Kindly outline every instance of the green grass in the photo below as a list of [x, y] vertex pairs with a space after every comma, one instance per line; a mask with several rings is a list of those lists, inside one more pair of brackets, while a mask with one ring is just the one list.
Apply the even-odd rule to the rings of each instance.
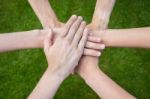
[[[142, 49], [117, 48], [116, 48], [107, 48], [100, 59], [100, 68], [109, 76], [129, 92], [135, 96], [140, 99], [150, 99], [150, 50]], [[29, 94], [32, 90], [46, 68], [47, 64], [44, 54], [41, 49], [27, 49], [29, 50], [24, 50], [4, 53], [0, 53], [0, 99], [25, 99]], [[0, 32], [2, 33], [7, 32], [22, 31], [34, 29], [38, 28], [42, 28], [41, 24], [33, 12], [27, 1], [28, 0], [0, 0]], [[150, 26], [150, 0], [117, 0], [116, 4], [111, 17], [109, 28], [124, 28], [141, 27]], [[86, 21], [90, 23], [93, 13], [96, 0], [51, 0], [51, 3], [58, 17], [61, 21], [66, 22], [69, 17], [73, 14], [82, 15]], [[98, 99], [98, 97], [85, 83], [79, 76], [73, 75], [66, 79], [61, 86], [54, 99]]]

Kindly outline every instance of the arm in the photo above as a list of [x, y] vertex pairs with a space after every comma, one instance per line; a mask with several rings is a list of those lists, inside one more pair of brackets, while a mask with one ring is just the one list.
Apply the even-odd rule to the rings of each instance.
[[94, 69], [96, 70], [92, 70], [85, 75], [84, 77], [86, 80], [86, 82], [102, 99], [113, 99], [111, 98], [116, 99], [135, 99], [135, 97], [131, 95], [123, 89], [117, 84], [106, 75], [99, 69]]
[[[62, 28], [66, 25], [63, 23], [62, 23], [59, 21], [58, 20], [48, 1], [49, 0], [28, 0], [36, 14], [40, 20], [40, 21], [42, 24], [44, 28], [50, 28], [48, 27], [57, 28]], [[97, 50], [101, 49], [101, 44], [97, 44], [101, 41], [100, 40], [93, 36], [94, 37], [90, 37], [89, 36], [88, 41], [86, 45], [86, 50], [84, 51], [84, 55], [91, 54], [92, 51], [92, 55], [95, 56], [99, 56], [100, 52], [99, 54], [99, 51], [96, 51]], [[59, 32], [58, 31], [58, 35], [62, 35], [60, 34], [59, 33], [61, 32]], [[92, 49], [97, 49], [94, 51], [95, 50]], [[57, 37], [57, 34], [56, 35]], [[103, 48], [103, 45], [102, 46]]]
[[82, 22], [82, 21], [81, 17], [78, 17], [78, 18], [74, 16], [68, 24], [67, 22], [67, 26], [65, 30], [63, 31], [62, 31], [64, 35], [59, 36], [53, 44], [51, 42], [52, 36], [50, 33], [47, 37], [44, 42], [44, 50], [48, 63], [48, 67], [46, 71], [41, 79], [33, 91], [28, 98], [29, 99], [52, 99], [61, 83], [74, 69], [78, 63], [84, 51], [84, 47], [86, 43], [88, 35], [88, 31], [85, 28], [85, 22]]
[[32, 31], [18, 32], [10, 33], [0, 34], [0, 52], [14, 50], [20, 49], [33, 48], [39, 48], [43, 47], [43, 40], [46, 34], [47, 34], [46, 31], [40, 30], [30, 30]]
[[[10, 33], [0, 34], [0, 52], [15, 50], [21, 49], [34, 48], [43, 48], [43, 43], [44, 43], [43, 41], [44, 39], [50, 31], [50, 29], [46, 29], [44, 30], [33, 30], [29, 31], [19, 32]], [[99, 44], [100, 40], [98, 37], [93, 36], [89, 36], [88, 38], [88, 42], [86, 43], [86, 47], [84, 51], [84, 55], [97, 56], [99, 56], [99, 51], [97, 51], [101, 49], [101, 44]], [[66, 28], [68, 23], [66, 24], [60, 28], [53, 28], [54, 33], [53, 42], [54, 42], [56, 38], [64, 34], [59, 34], [60, 32], [65, 31]], [[73, 17], [71, 17], [68, 22], [72, 21], [73, 19]], [[80, 17], [81, 19], [82, 21], [82, 17]], [[95, 42], [97, 43], [92, 43]]]
[[113, 47], [129, 47], [144, 48], [150, 48], [150, 27], [146, 27], [144, 28], [140, 28], [124, 29], [110, 29], [102, 31], [98, 31], [97, 34], [95, 31], [96, 35], [98, 35], [99, 36], [106, 45], [106, 46]]
[[[62, 82], [65, 78], [65, 77], [59, 75], [58, 73], [52, 72], [48, 69], [47, 69], [43, 75], [35, 88], [32, 93], [28, 98], [29, 99], [52, 99], [59, 87]], [[53, 65], [52, 67], [57, 67]]]
[[57, 26], [58, 20], [53, 10], [50, 5], [48, 0], [28, 0], [31, 6], [38, 17], [40, 21], [43, 26], [43, 28], [51, 28], [55, 27], [56, 24]]
[[106, 29], [108, 27], [109, 19], [111, 15], [111, 13], [112, 11], [116, 0], [97, 0], [96, 6], [95, 9], [93, 16], [92, 22], [91, 23], [91, 27], [94, 29]]

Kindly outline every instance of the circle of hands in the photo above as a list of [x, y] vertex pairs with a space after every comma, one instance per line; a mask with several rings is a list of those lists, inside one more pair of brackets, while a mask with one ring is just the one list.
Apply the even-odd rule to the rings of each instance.
[[[99, 56], [101, 56], [102, 52], [105, 48], [105, 45], [101, 37], [103, 37], [106, 31], [109, 21], [110, 16], [115, 2], [115, 0], [97, 0], [97, 1], [94, 14], [93, 13], [93, 18], [91, 23], [87, 25], [83, 18], [81, 16], [73, 15], [70, 18], [66, 23], [63, 23], [58, 20], [48, 1], [49, 0], [38, 0], [40, 1], [34, 0], [29, 0], [29, 2], [41, 22], [42, 26], [43, 24], [44, 29], [39, 31], [41, 32], [39, 33], [44, 34], [44, 40], [42, 40], [42, 46], [48, 62], [48, 66], [45, 72], [37, 85], [29, 97], [31, 99], [49, 99], [53, 98], [54, 95], [63, 80], [67, 77], [72, 73], [72, 74], [76, 73], [80, 75], [95, 92], [100, 96], [105, 99], [110, 99], [113, 97], [116, 99], [120, 99], [124, 96], [125, 99], [135, 99], [135, 97], [134, 97], [121, 88], [102, 72], [98, 65]], [[100, 86], [96, 85], [100, 83]], [[103, 80], [104, 82], [101, 81]]]
[[150, 27], [139, 28], [123, 29], [107, 29], [108, 24], [111, 13], [116, 0], [97, 0], [95, 9], [91, 23], [87, 25], [82, 16], [72, 15], [69, 20], [65, 23], [60, 22], [54, 12], [50, 5], [49, 0], [28, 0], [35, 13], [39, 19], [44, 29], [37, 29], [29, 31], [8, 33], [2, 34], [0, 36], [0, 52], [30, 48], [43, 48], [48, 64], [47, 68], [40, 80], [28, 98], [31, 99], [49, 99], [53, 98], [55, 94], [63, 80], [71, 74], [75, 74], [75, 73], [79, 74], [90, 87], [101, 97], [105, 99], [121, 99], [135, 99], [135, 97], [130, 94], [122, 88], [116, 83], [112, 80], [99, 68], [98, 64], [99, 56], [101, 56], [102, 52], [105, 48], [105, 46], [122, 47], [148, 48], [150, 48]]
[[[45, 39], [44, 44], [44, 51], [46, 55], [48, 62], [49, 66], [56, 66], [54, 65], [59, 63], [58, 62], [62, 65], [58, 65], [62, 67], [50, 67], [50, 69], [57, 69], [61, 68], [68, 73], [74, 72], [82, 72], [82, 68], [84, 69], [86, 68], [82, 66], [87, 66], [85, 65], [90, 64], [87, 61], [87, 58], [90, 63], [90, 57], [92, 62], [93, 62], [92, 59], [96, 60], [94, 64], [97, 64], [98, 60], [97, 62], [98, 56], [102, 55], [101, 54], [101, 52], [105, 47], [105, 45], [100, 41], [102, 40], [91, 33], [93, 32], [86, 27], [86, 23], [81, 16], [79, 16], [73, 15], [68, 21], [66, 24], [60, 24], [50, 29], [44, 30], [44, 31], [48, 33], [48, 34]], [[65, 64], [69, 64], [69, 67], [63, 65], [65, 65]], [[77, 45], [81, 47], [78, 49]], [[76, 52], [73, 52], [74, 51]]]

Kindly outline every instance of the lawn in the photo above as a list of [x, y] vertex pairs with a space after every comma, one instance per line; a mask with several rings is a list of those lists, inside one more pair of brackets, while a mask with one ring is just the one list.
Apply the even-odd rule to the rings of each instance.
[[[146, 49], [116, 48], [106, 48], [100, 60], [99, 64], [101, 69], [109, 76], [125, 89], [139, 99], [150, 99], [150, 50]], [[0, 53], [0, 99], [25, 99], [29, 94], [35, 86], [37, 82], [46, 68], [47, 67], [47, 63], [42, 49], [29, 49], [27, 50], [22, 50], [4, 53]], [[0, 33], [12, 32], [17, 31], [24, 31], [33, 29], [42, 28], [40, 23], [33, 11], [26, 0], [0, 0]], [[122, 28], [126, 28], [141, 27], [150, 26], [150, 0], [117, 0], [116, 4], [112, 13], [111, 20], [110, 18], [109, 28], [115, 29]], [[85, 20], [89, 23], [91, 20], [95, 5], [96, 0], [51, 0], [51, 3], [58, 17], [61, 21], [66, 22], [69, 17], [73, 14], [75, 14], [83, 16]], [[72, 75], [66, 79], [61, 86], [56, 94], [55, 99], [100, 99], [85, 83], [78, 75]]]

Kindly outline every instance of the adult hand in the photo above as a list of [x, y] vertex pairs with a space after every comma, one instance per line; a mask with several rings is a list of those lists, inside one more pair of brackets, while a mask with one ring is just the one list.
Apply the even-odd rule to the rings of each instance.
[[[84, 55], [91, 56], [100, 56], [101, 53], [100, 52], [101, 49], [103, 49], [104, 45], [100, 44], [98, 44], [102, 41], [99, 39], [100, 38], [93, 35], [89, 35], [91, 36], [88, 36], [88, 41], [86, 43], [84, 50]], [[68, 21], [67, 23], [60, 26], [61, 27], [57, 26], [56, 27], [52, 29], [52, 31], [54, 34], [52, 41], [55, 42], [55, 41], [57, 38], [57, 37], [66, 35], [67, 30], [68, 28], [68, 24], [70, 24], [74, 19], [75, 21], [76, 16], [74, 14]], [[79, 17], [80, 20], [83, 20], [82, 17]], [[86, 26], [86, 23], [84, 23], [84, 26]], [[47, 34], [46, 32], [45, 34]]]
[[[95, 35], [91, 35], [89, 36], [88, 37], [88, 41], [86, 43], [84, 50], [84, 55], [85, 55], [87, 56], [83, 56], [81, 60], [80, 61], [79, 65], [77, 66], [78, 68], [76, 69], [76, 73], [77, 71], [83, 78], [83, 74], [89, 74], [91, 71], [92, 68], [94, 70], [98, 68], [97, 63], [98, 65], [98, 57], [96, 57], [101, 55], [100, 49], [101, 50], [102, 50], [106, 47], [105, 46], [101, 41], [100, 37], [98, 36], [97, 38]], [[66, 34], [66, 29], [67, 31], [68, 24], [72, 22], [73, 19], [74, 21], [75, 16], [72, 16], [66, 24], [61, 24], [60, 26], [56, 26], [52, 31], [54, 32], [54, 43], [55, 41], [58, 38], [56, 37], [63, 36]], [[97, 56], [95, 57], [90, 57], [92, 56]], [[81, 20], [83, 19], [80, 16]], [[93, 27], [89, 27], [87, 28], [91, 28]]]
[[45, 52], [48, 63], [48, 70], [51, 72], [58, 73], [59, 75], [63, 75], [63, 77], [67, 77], [77, 65], [84, 51], [84, 47], [88, 38], [88, 30], [86, 29], [85, 28], [86, 25], [84, 21], [83, 22], [81, 17], [78, 17], [74, 16], [70, 19], [71, 20], [66, 23], [65, 28], [62, 32], [63, 32], [61, 36], [58, 36], [55, 40], [53, 44], [49, 42], [51, 41], [51, 35], [49, 34], [45, 40], [44, 45], [44, 52]]
[[[90, 77], [91, 75], [92, 77], [92, 73], [95, 72], [99, 71], [98, 63], [98, 59], [100, 58], [96, 57], [88, 56], [84, 55], [81, 59], [78, 65], [75, 70], [76, 74], [77, 72], [86, 82]], [[101, 38], [100, 41], [98, 44], [100, 45], [99, 50], [100, 48], [100, 57], [102, 52], [105, 48], [105, 45], [103, 43]], [[92, 35], [96, 36], [100, 38], [102, 36], [98, 34], [97, 33], [96, 31], [92, 31]]]

